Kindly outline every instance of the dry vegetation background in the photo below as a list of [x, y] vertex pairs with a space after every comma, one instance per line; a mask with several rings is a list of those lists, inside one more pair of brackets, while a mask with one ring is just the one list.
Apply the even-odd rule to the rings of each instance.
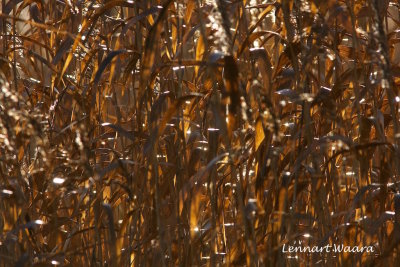
[[[218, 0], [135, 0], [87, 1], [3, 0], [0, 21], [0, 266], [219, 266], [306, 266], [394, 265], [400, 261], [400, 200], [398, 179], [400, 174], [399, 128], [400, 44], [399, 2], [383, 0], [304, 1]], [[282, 245], [301, 241], [307, 245], [343, 244], [375, 247], [375, 253], [282, 254]]]

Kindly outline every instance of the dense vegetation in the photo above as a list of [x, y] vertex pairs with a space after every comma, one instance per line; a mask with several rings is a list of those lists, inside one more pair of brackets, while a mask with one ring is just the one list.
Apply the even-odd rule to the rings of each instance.
[[[397, 1], [369, 0], [262, 1], [258, 0], [141, 0], [77, 1], [3, 0], [0, 21], [0, 266], [222, 266], [320, 266], [381, 265], [392, 266], [399, 262], [400, 224], [400, 149], [399, 113], [400, 103], [400, 32], [399, 5]], [[311, 246], [333, 244], [374, 247], [374, 253], [282, 253], [282, 247], [297, 241]]]

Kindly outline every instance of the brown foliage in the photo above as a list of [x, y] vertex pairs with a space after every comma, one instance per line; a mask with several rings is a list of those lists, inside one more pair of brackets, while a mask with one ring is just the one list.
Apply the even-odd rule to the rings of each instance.
[[[399, 261], [400, 225], [400, 188], [397, 180], [400, 174], [399, 127], [400, 79], [399, 4], [395, 1], [367, 0], [292, 1], [171, 0], [51, 1], [3, 0], [0, 21], [1, 40], [0, 77], [0, 266], [221, 266], [304, 266], [393, 265]], [[374, 253], [282, 253], [282, 247], [298, 241], [311, 246], [334, 244], [374, 247]]]

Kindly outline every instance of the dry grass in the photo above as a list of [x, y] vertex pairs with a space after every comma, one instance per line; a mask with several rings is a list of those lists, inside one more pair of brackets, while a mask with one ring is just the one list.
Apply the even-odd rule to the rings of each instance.
[[[400, 224], [400, 199], [399, 190], [400, 160], [399, 139], [400, 33], [399, 6], [397, 1], [372, 0], [312, 1], [211, 0], [33, 1], [3, 0], [1, 17], [0, 100], [0, 266], [221, 266], [310, 266], [393, 265], [399, 262]], [[295, 241], [311, 245], [343, 244], [354, 246], [374, 245], [375, 253], [284, 254], [281, 247]]]

